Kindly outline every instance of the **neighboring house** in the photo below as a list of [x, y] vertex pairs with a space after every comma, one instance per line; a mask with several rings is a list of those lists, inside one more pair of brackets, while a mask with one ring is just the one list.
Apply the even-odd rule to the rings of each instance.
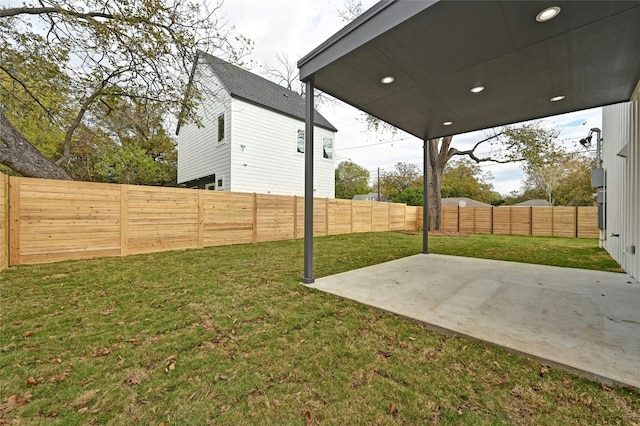
[[448, 197], [441, 199], [441, 206], [445, 206], [474, 207], [491, 207], [490, 204], [483, 203], [470, 198], [464, 197]]
[[508, 206], [504, 206], [507, 207], [548, 207], [553, 206], [549, 204], [548, 200], [540, 199], [532, 199], [530, 200], [524, 201]]
[[378, 200], [378, 193], [375, 193], [371, 192], [373, 193], [355, 195], [352, 199], [354, 200], [358, 200], [379, 201], [386, 202], [389, 200], [382, 194], [380, 194], [380, 200]]
[[[187, 124], [178, 127], [178, 183], [191, 188], [304, 196], [305, 130], [305, 99], [297, 93], [213, 56], [200, 52], [193, 78], [204, 88], [203, 99], [198, 108], [201, 125]], [[337, 129], [316, 110], [314, 133], [314, 196], [335, 198], [334, 164], [335, 160], [334, 146]]]

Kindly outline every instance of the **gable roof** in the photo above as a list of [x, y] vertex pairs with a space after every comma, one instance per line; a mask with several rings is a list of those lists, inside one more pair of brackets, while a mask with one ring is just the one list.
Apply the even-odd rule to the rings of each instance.
[[[305, 99], [297, 93], [221, 59], [204, 52], [199, 52], [199, 60], [207, 64], [220, 80], [222, 84], [232, 97], [240, 99], [265, 107], [269, 109], [305, 121]], [[315, 125], [337, 133], [337, 129], [315, 109]]]

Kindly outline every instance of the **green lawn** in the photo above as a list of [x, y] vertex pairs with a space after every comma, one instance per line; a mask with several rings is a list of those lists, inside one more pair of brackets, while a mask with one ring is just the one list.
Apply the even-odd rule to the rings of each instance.
[[[53, 424], [308, 424], [640, 424], [640, 395], [624, 389], [611, 389], [479, 342], [436, 334], [417, 323], [299, 285], [303, 244], [300, 240], [18, 267], [0, 273], [0, 423]], [[616, 270], [617, 266], [597, 246], [597, 241], [554, 238], [471, 236], [431, 238], [432, 252], [534, 261], [550, 264]], [[421, 236], [395, 233], [379, 233], [316, 238], [316, 276], [323, 276], [414, 254], [421, 250]]]

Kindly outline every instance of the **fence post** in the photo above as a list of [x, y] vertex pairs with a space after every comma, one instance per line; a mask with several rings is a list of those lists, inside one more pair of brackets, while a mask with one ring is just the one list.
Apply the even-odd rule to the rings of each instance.
[[529, 236], [532, 236], [533, 234], [533, 206], [530, 206], [530, 219]]
[[197, 190], [198, 192], [198, 248], [204, 248], [204, 190]]
[[353, 219], [353, 200], [350, 200], [350, 233], [353, 233], [353, 224], [354, 220]]
[[574, 220], [575, 228], [575, 233], [574, 231], [575, 238], [578, 238], [578, 206], [575, 206], [574, 214], [575, 216], [575, 222]]
[[0, 260], [0, 270], [8, 269], [9, 263], [9, 231], [10, 221], [9, 210], [10, 206], [9, 189], [9, 185], [10, 177], [4, 174], [0, 174], [2, 178], [3, 192], [3, 209], [2, 214], [4, 222], [2, 228], [2, 244], [4, 247], [3, 259]]
[[9, 266], [11, 266], [19, 264], [20, 256], [20, 190], [21, 178], [17, 177], [9, 177], [9, 198], [10, 202], [9, 213]]
[[257, 242], [257, 194], [253, 192], [253, 214], [252, 235], [252, 242], [255, 243]]
[[492, 206], [491, 209], [491, 235], [495, 234], [494, 233], [494, 218], [495, 206]]
[[374, 203], [373, 199], [370, 204], [370, 232], [373, 232], [374, 229], [373, 224], [373, 215], [374, 207], [373, 209]]
[[128, 185], [120, 185], [120, 255], [125, 257], [128, 253]]
[[460, 205], [458, 205], [457, 208], [457, 231], [459, 234], [460, 230]]
[[554, 213], [555, 207], [552, 206], [551, 209], [551, 228], [552, 236], [555, 236], [554, 217]]
[[298, 223], [297, 210], [297, 195], [294, 195], [293, 198], [293, 239], [297, 239], [297, 227]]
[[329, 203], [328, 198], [325, 198], [325, 235], [329, 235]]
[[513, 207], [510, 207], [509, 222], [509, 235], [513, 235], [513, 221], [512, 217]]

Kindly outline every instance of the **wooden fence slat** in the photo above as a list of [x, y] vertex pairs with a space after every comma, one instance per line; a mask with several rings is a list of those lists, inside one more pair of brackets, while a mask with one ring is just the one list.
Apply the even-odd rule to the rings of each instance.
[[129, 225], [128, 218], [128, 186], [122, 185], [120, 188], [120, 238], [120, 256], [127, 256], [128, 238], [128, 229]]
[[9, 236], [9, 266], [18, 265], [20, 262], [20, 186], [22, 182], [22, 178], [18, 177], [11, 177], [9, 184]]

